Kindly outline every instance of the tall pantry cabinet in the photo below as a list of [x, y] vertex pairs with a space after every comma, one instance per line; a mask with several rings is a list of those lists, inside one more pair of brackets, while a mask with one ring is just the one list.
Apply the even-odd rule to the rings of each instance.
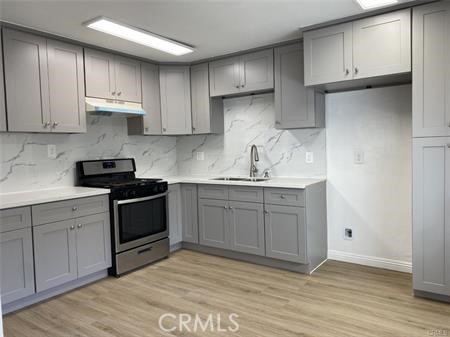
[[450, 3], [443, 1], [414, 8], [413, 15], [413, 160], [413, 286], [416, 294], [424, 296], [437, 295], [450, 299]]

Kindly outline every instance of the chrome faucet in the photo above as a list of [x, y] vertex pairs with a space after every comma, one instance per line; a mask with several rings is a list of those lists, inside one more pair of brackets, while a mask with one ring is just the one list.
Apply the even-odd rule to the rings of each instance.
[[255, 163], [259, 161], [259, 157], [258, 152], [256, 145], [252, 145], [250, 155], [251, 156], [250, 161], [250, 177], [255, 177], [258, 170]]

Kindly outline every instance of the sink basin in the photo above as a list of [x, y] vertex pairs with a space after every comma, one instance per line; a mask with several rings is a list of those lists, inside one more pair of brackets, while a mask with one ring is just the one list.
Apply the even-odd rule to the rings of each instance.
[[254, 177], [255, 178], [249, 177], [217, 177], [219, 178], [214, 178], [210, 180], [230, 181], [234, 181], [253, 182], [258, 182], [270, 180], [270, 178]]

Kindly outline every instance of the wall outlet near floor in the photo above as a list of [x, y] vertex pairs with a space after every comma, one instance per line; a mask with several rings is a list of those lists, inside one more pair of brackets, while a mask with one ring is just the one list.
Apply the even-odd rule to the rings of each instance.
[[56, 159], [57, 156], [56, 145], [52, 144], [48, 144], [47, 146], [48, 158], [51, 159]]
[[364, 154], [363, 150], [355, 150], [354, 153], [354, 164], [364, 164]]
[[345, 228], [344, 231], [344, 239], [349, 240], [353, 240], [353, 230], [350, 228]]
[[314, 162], [314, 153], [312, 152], [306, 152], [305, 158], [305, 162], [309, 164], [315, 163]]
[[196, 157], [198, 161], [204, 161], [205, 157], [205, 156], [204, 152], [196, 152]]

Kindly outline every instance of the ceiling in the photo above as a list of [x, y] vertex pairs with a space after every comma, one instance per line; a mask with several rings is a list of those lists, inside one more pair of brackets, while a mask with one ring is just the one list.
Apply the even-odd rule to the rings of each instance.
[[[60, 0], [46, 1], [0, 0], [0, 18], [3, 20], [90, 44], [161, 62], [188, 62], [203, 59], [299, 38], [299, 28], [364, 12], [354, 0], [197, 0], [164, 0], [154, 1], [114, 0], [78, 1]], [[195, 46], [195, 52], [182, 56], [174, 56], [86, 28], [81, 23], [101, 15]]]

